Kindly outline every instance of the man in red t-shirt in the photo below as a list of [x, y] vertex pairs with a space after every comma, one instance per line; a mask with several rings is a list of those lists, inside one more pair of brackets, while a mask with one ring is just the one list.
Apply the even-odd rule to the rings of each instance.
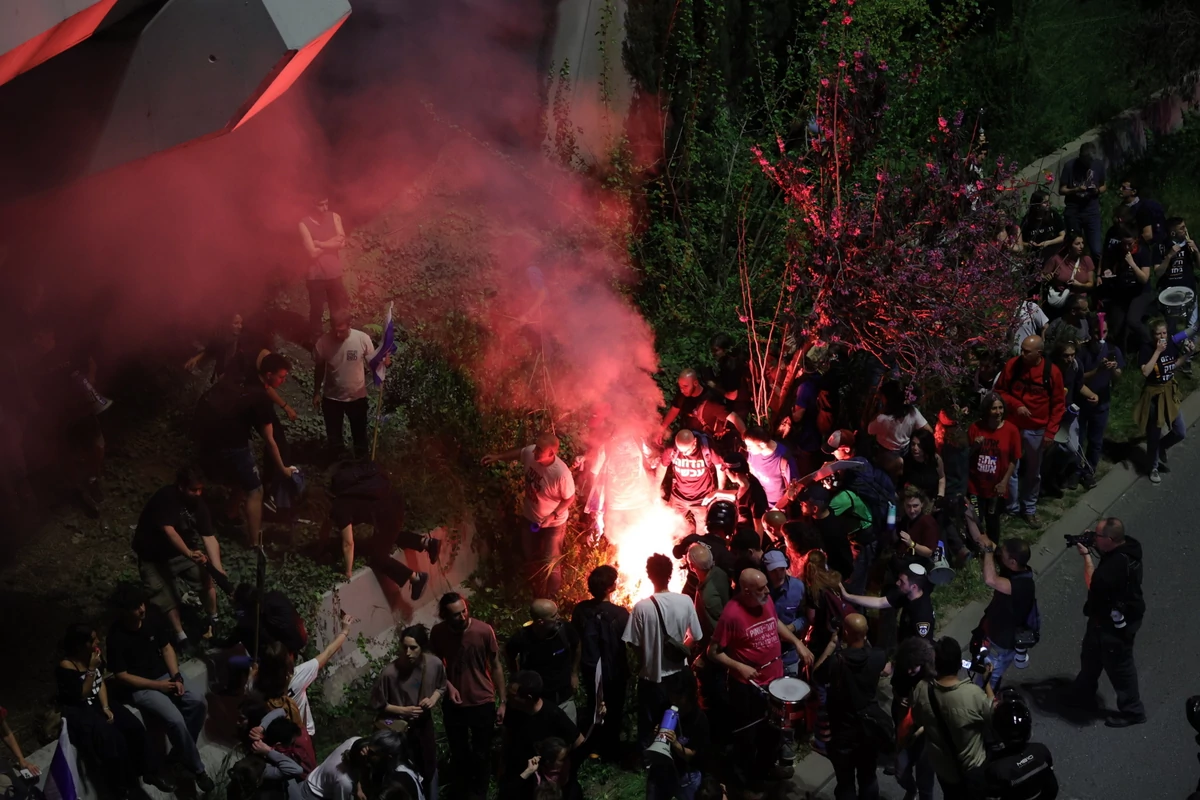
[[765, 721], [768, 707], [764, 687], [784, 675], [781, 648], [781, 639], [793, 645], [806, 665], [812, 665], [813, 655], [790, 629], [779, 622], [769, 592], [766, 576], [758, 569], [744, 569], [738, 581], [739, 591], [734, 601], [725, 606], [709, 644], [708, 657], [730, 672], [729, 696], [734, 744], [734, 772], [741, 783], [768, 778], [779, 757], [782, 743], [780, 732]]

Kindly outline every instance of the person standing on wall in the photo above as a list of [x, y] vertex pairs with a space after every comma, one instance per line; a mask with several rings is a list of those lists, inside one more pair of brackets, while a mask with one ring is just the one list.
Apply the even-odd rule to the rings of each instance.
[[[349, 418], [354, 453], [357, 458], [365, 458], [369, 452], [367, 425], [368, 413], [366, 374], [368, 363], [375, 354], [375, 347], [369, 335], [362, 331], [352, 328], [348, 311], [338, 308], [332, 312], [329, 332], [319, 338], [314, 346], [314, 385], [313, 408], [321, 410], [329, 446], [335, 453], [344, 447], [343, 421]], [[383, 363], [390, 364], [388, 355]]]
[[301, 240], [310, 260], [306, 275], [306, 279], [309, 298], [309, 328], [314, 341], [321, 336], [324, 307], [327, 302], [331, 318], [337, 310], [349, 310], [349, 298], [343, 282], [344, 266], [341, 253], [347, 242], [341, 217], [330, 210], [328, 196], [322, 196], [317, 201], [313, 211], [302, 219], [299, 224]]
[[1107, 191], [1105, 165], [1102, 158], [1097, 157], [1096, 145], [1090, 141], [1081, 145], [1077, 157], [1066, 162], [1058, 178], [1058, 193], [1065, 198], [1064, 217], [1067, 230], [1083, 231], [1089, 253], [1098, 259], [1102, 252], [1103, 234], [1100, 205], [1100, 196]]

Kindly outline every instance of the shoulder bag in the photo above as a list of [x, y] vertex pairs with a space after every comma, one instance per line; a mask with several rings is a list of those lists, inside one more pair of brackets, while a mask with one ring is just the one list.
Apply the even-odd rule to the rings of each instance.
[[662, 654], [664, 659], [672, 663], [685, 663], [691, 653], [690, 649], [681, 641], [669, 635], [661, 609], [656, 597], [652, 595], [650, 599], [655, 607], [660, 626], [662, 638]]
[[1071, 275], [1066, 285], [1059, 289], [1052, 285], [1048, 286], [1046, 301], [1047, 305], [1053, 308], [1060, 308], [1064, 306], [1071, 292], [1070, 281], [1075, 280], [1077, 274], [1079, 270], [1081, 259], [1076, 259]]

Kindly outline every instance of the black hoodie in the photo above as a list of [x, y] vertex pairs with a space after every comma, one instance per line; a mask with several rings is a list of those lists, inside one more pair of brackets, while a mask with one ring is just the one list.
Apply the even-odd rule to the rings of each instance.
[[1142, 590], [1142, 547], [1135, 538], [1127, 536], [1124, 542], [1112, 551], [1102, 554], [1093, 574], [1084, 613], [1108, 627], [1113, 627], [1111, 612], [1115, 609], [1121, 610], [1127, 622], [1139, 621], [1144, 616], [1145, 606]]

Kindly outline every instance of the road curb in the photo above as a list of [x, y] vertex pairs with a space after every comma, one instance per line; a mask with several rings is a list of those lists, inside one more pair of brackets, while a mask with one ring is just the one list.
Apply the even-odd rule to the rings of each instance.
[[[1145, 477], [1126, 460], [1114, 465], [1095, 487], [1079, 497], [1075, 504], [1059, 519], [1049, 526], [1032, 546], [1030, 565], [1036, 574], [1046, 574], [1068, 551], [1062, 536], [1079, 533], [1092, 527], [1120, 498]], [[938, 637], [950, 636], [966, 646], [988, 602], [977, 600], [945, 614], [937, 624]], [[815, 797], [834, 781], [833, 768], [825, 757], [813, 753], [801, 760], [795, 767], [794, 781], [810, 797]], [[1181, 407], [1186, 425], [1189, 430], [1200, 420], [1200, 390], [1186, 397]]]

